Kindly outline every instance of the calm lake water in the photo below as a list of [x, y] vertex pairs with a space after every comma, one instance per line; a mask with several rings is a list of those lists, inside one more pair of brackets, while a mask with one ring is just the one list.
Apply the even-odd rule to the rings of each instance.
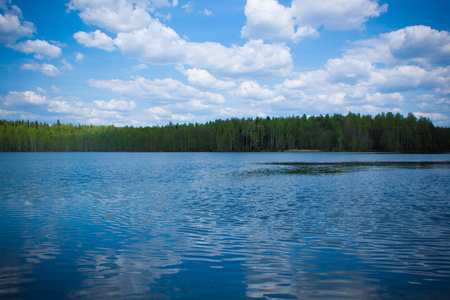
[[289, 299], [346, 298], [365, 299], [390, 298], [445, 299], [450, 293], [450, 155], [419, 155], [324, 153], [0, 153], [0, 298], [29, 299], [140, 299], [159, 298], [224, 299]]

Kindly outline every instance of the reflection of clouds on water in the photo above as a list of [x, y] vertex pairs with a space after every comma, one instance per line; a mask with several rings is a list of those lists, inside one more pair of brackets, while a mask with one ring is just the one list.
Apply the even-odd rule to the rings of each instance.
[[6, 298], [9, 295], [18, 294], [21, 290], [20, 285], [34, 281], [34, 279], [25, 277], [33, 272], [33, 266], [30, 264], [21, 264], [14, 259], [12, 259], [7, 262], [8, 266], [4, 266], [0, 267], [0, 298], [3, 294]]
[[[327, 229], [332, 229], [331, 224], [316, 222], [322, 217], [316, 213], [324, 213], [341, 219], [345, 215], [336, 207], [326, 207], [327, 201], [312, 203], [311, 200], [318, 187], [310, 187], [311, 182], [271, 181], [250, 177], [234, 183], [234, 190], [222, 189], [221, 185], [213, 187], [214, 190], [204, 194], [204, 190], [213, 188], [203, 182], [196, 182], [194, 188], [198, 191], [193, 193], [201, 197], [186, 207], [186, 214], [191, 215], [186, 223], [193, 227], [197, 220], [204, 220], [205, 235], [196, 237], [208, 241], [208, 252], [217, 258], [226, 254], [239, 260], [243, 273], [242, 282], [246, 287], [246, 298], [307, 298], [324, 297], [365, 298], [369, 295], [376, 295], [377, 286], [368, 284], [361, 271], [348, 271], [349, 263], [357, 265], [358, 259], [353, 251], [347, 249], [347, 245], [331, 240], [320, 242], [321, 238], [327, 238]], [[308, 241], [308, 236], [317, 236], [317, 242]], [[336, 266], [331, 270], [326, 270], [327, 265]], [[203, 209], [199, 209], [199, 203], [205, 203]], [[263, 189], [260, 184], [266, 185]], [[351, 252], [345, 254], [341, 251]], [[301, 197], [297, 197], [300, 191]]]
[[39, 264], [46, 260], [54, 259], [62, 253], [61, 244], [64, 240], [59, 233], [60, 229], [61, 218], [64, 214], [64, 204], [67, 199], [62, 198], [54, 199], [50, 199], [27, 197], [34, 200], [24, 200], [25, 205], [23, 211], [27, 217], [21, 234], [24, 241], [23, 248], [21, 252], [23, 256], [28, 263]]
[[[83, 165], [83, 159], [77, 159], [77, 167], [66, 168], [67, 174], [49, 176], [50, 186], [39, 187], [37, 179], [30, 180], [20, 193], [14, 195], [11, 188], [0, 191], [6, 211], [18, 220], [13, 226], [0, 218], [0, 225], [5, 225], [1, 233], [7, 239], [7, 246], [0, 246], [6, 258], [16, 258], [4, 264], [0, 255], [0, 296], [20, 295], [21, 290], [58, 282], [55, 278], [67, 271], [72, 282], [60, 289], [60, 295], [72, 298], [129, 298], [176, 297], [243, 298], [376, 298], [390, 293], [385, 287], [394, 286], [394, 293], [415, 286], [435, 286], [448, 282], [450, 268], [448, 238], [448, 166], [441, 167], [432, 165], [436, 180], [430, 180], [423, 167], [370, 165], [359, 164], [345, 167], [353, 170], [326, 175], [313, 171], [313, 176], [293, 175], [288, 172], [264, 174], [246, 172], [262, 169], [261, 165], [245, 165], [231, 161], [240, 154], [218, 162], [219, 154], [211, 159], [185, 162], [185, 157], [207, 158], [201, 154], [174, 156], [159, 153], [156, 157], [178, 157], [178, 161], [160, 161], [150, 154], [134, 155], [134, 165], [124, 158], [119, 164], [107, 162]], [[291, 166], [267, 166], [267, 170], [290, 169]], [[110, 160], [105, 153], [86, 157]], [[17, 238], [5, 232], [15, 230]], [[392, 277], [399, 281], [391, 285]]]
[[352, 255], [342, 253], [339, 247], [331, 248], [329, 243], [325, 242], [315, 245], [305, 240], [279, 241], [268, 229], [258, 232], [248, 232], [245, 249], [242, 253], [245, 257], [242, 265], [245, 269], [245, 277], [244, 282], [247, 286], [246, 296], [252, 298], [294, 298], [298, 297], [302, 299], [322, 297], [337, 297], [361, 299], [366, 298], [369, 294], [373, 295], [377, 291], [377, 286], [370, 286], [365, 278], [363, 273], [357, 270], [349, 271], [349, 265], [354, 264], [356, 269], [358, 265], [358, 258]]
[[85, 279], [82, 281], [82, 290], [75, 290], [71, 291], [71, 297], [77, 297], [101, 298], [107, 295], [110, 297], [126, 298], [134, 295], [146, 295], [151, 293], [150, 284], [154, 283], [164, 275], [170, 275], [179, 272], [178, 266], [181, 262], [178, 252], [168, 249], [158, 249], [170, 243], [163, 239], [156, 238], [147, 242], [136, 244], [128, 244], [122, 247], [106, 248], [99, 246], [92, 250], [87, 250], [83, 254], [77, 261], [78, 269]]
[[28, 263], [32, 263], [37, 264], [41, 263], [44, 260], [55, 259], [61, 252], [60, 246], [52, 242], [42, 242], [39, 244], [35, 244], [34, 241], [30, 241], [24, 246], [23, 255]]
[[[58, 209], [56, 206], [55, 211], [48, 211], [46, 208], [42, 207], [43, 201], [39, 193], [33, 193], [30, 186], [24, 185], [22, 189], [13, 193], [1, 193], [0, 196], [2, 200], [2, 208], [9, 212], [12, 216], [23, 216], [19, 223], [13, 218], [8, 219], [4, 218], [9, 222], [3, 222], [0, 226], [2, 230], [2, 247], [0, 247], [0, 296], [8, 297], [23, 292], [22, 286], [39, 280], [39, 278], [35, 278], [31, 275], [39, 268], [58, 257], [62, 252], [60, 244], [62, 242], [57, 237], [57, 230]], [[31, 187], [36, 187], [33, 183]]]

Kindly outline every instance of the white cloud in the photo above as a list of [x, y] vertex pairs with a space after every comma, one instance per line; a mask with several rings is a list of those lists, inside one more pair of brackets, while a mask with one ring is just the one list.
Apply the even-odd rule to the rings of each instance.
[[276, 86], [279, 90], [287, 91], [300, 90], [308, 91], [315, 88], [318, 86], [326, 86], [329, 75], [327, 71], [323, 70], [318, 70], [314, 71], [306, 72], [297, 74], [296, 78], [292, 79], [285, 79], [283, 83]]
[[258, 82], [252, 81], [246, 81], [242, 83], [241, 83], [238, 88], [234, 91], [231, 93], [235, 96], [248, 99], [255, 100], [263, 100], [273, 98], [277, 96], [277, 93], [273, 91], [266, 88], [259, 86]]
[[247, 18], [246, 24], [242, 29], [241, 33], [243, 37], [254, 39], [267, 39], [276, 41], [280, 41], [290, 39], [294, 34], [294, 21], [291, 9], [282, 5], [276, 0], [248, 0], [245, 9], [245, 14]]
[[[226, 47], [218, 43], [209, 42], [201, 43], [192, 43], [181, 37], [171, 28], [164, 25], [157, 19], [152, 19], [145, 9], [150, 9], [149, 2], [143, 1], [119, 0], [97, 0], [93, 1], [81, 0], [72, 0], [68, 5], [69, 10], [80, 10], [80, 16], [86, 23], [96, 25], [119, 34], [114, 40], [99, 31], [92, 33], [78, 32], [73, 36], [82, 44], [92, 47], [98, 47], [112, 52], [115, 45], [123, 55], [139, 60], [144, 63], [157, 64], [185, 64], [198, 68], [207, 68], [222, 74], [235, 75], [242, 75], [257, 74], [261, 75], [286, 74], [292, 70], [292, 60], [289, 48], [281, 44], [274, 45], [252, 40], [242, 46], [236, 46]], [[193, 9], [193, 3], [189, 2], [182, 7], [188, 10]], [[177, 5], [178, 1], [172, 1], [173, 6]], [[209, 13], [205, 9], [203, 13]]]
[[171, 6], [171, 3], [167, 0], [150, 0], [150, 2], [153, 6], [158, 7], [166, 7]]
[[187, 64], [197, 68], [207, 68], [223, 74], [232, 75], [244, 75], [253, 74], [258, 75], [285, 74], [289, 73], [292, 67], [292, 60], [289, 48], [281, 44], [264, 44], [262, 40], [253, 40], [249, 41], [243, 46], [234, 45], [228, 48], [218, 43], [209, 42], [201, 43], [188, 42], [180, 37], [174, 30], [161, 24], [158, 20], [154, 20], [148, 27], [131, 32], [119, 33], [114, 43], [124, 55], [134, 58], [146, 63], [159, 64]]
[[202, 12], [201, 10], [202, 14], [203, 14], [207, 16], [212, 16], [213, 15], [212, 11], [209, 10], [205, 8]]
[[383, 63], [388, 65], [405, 64], [409, 62], [418, 63], [426, 67], [437, 64], [446, 64], [450, 63], [450, 36], [448, 31], [438, 31], [426, 26], [411, 26], [395, 31], [380, 35], [376, 38], [358, 41], [352, 44], [350, 49], [345, 52], [344, 56], [359, 59], [365, 59], [373, 62]]
[[77, 112], [77, 108], [72, 105], [67, 101], [63, 100], [51, 100], [49, 103], [48, 109], [50, 112], [65, 113], [72, 113], [72, 114]]
[[156, 17], [161, 19], [165, 21], [170, 21], [172, 19], [172, 15], [169, 13], [165, 14], [159, 13], [161, 12], [156, 12], [155, 15]]
[[206, 92], [202, 92], [190, 86], [185, 85], [179, 81], [170, 78], [150, 80], [139, 76], [135, 76], [133, 81], [125, 81], [116, 79], [110, 80], [94, 80], [92, 79], [88, 81], [89, 85], [98, 88], [106, 89], [117, 93], [121, 95], [128, 96], [149, 98], [157, 100], [175, 100], [198, 99], [203, 99], [215, 103], [221, 103], [225, 101], [223, 95]]
[[62, 53], [62, 49], [54, 45], [50, 44], [46, 41], [37, 39], [38, 40], [29, 40], [13, 45], [8, 46], [14, 49], [27, 54], [35, 54], [34, 57], [38, 59], [49, 58], [58, 58]]
[[412, 26], [386, 34], [381, 37], [389, 41], [389, 47], [393, 57], [401, 61], [414, 61], [426, 64], [446, 64], [450, 63], [450, 36], [448, 31], [438, 31], [426, 26]]
[[288, 75], [291, 71], [293, 62], [290, 53], [290, 49], [284, 45], [280, 44], [266, 44], [261, 40], [250, 40], [245, 45], [241, 46], [234, 45], [228, 48], [220, 44], [208, 42], [206, 43], [189, 43], [187, 46], [187, 55], [185, 63], [198, 68], [208, 68], [214, 71], [222, 74], [234, 76], [251, 75], [262, 76], [278, 74], [279, 75]]
[[365, 100], [365, 101], [371, 104], [378, 105], [400, 105], [404, 98], [401, 94], [397, 92], [398, 93], [394, 93], [382, 94], [383, 93], [367, 94]]
[[129, 101], [112, 99], [108, 102], [101, 100], [96, 100], [93, 102], [96, 107], [103, 110], [108, 110], [115, 111], [119, 110], [120, 111], [127, 111], [132, 110], [136, 108], [136, 103], [133, 101]]
[[182, 10], [183, 9], [187, 12], [189, 13], [193, 11], [193, 4], [190, 0], [189, 2], [182, 6]]
[[38, 93], [42, 94], [46, 94], [47, 92], [45, 89], [38, 87], [36, 89]]
[[99, 30], [97, 30], [89, 33], [81, 31], [77, 32], [72, 36], [77, 40], [77, 42], [87, 47], [93, 47], [101, 49], [108, 51], [114, 51], [115, 49], [114, 44], [112, 38], [108, 36], [104, 33]]
[[88, 115], [91, 119], [104, 120], [112, 120], [110, 119], [116, 120], [124, 118], [116, 111], [99, 110], [94, 108], [94, 109], [91, 110], [89, 115]]
[[319, 1], [311, 0], [292, 0], [292, 12], [299, 26], [307, 26], [315, 28], [318, 28], [323, 25], [328, 30], [349, 30], [358, 29], [370, 18], [377, 17], [381, 14], [387, 11], [387, 4], [380, 6], [377, 1], [371, 0], [323, 0]]
[[284, 41], [290, 39], [297, 42], [306, 37], [318, 37], [318, 30], [322, 25], [326, 30], [347, 30], [360, 29], [367, 20], [372, 17], [377, 17], [388, 9], [386, 4], [381, 6], [375, 0], [293, 0], [290, 8], [281, 4], [276, 0], [248, 0], [245, 9], [245, 14], [247, 18], [246, 24], [241, 31], [242, 36], [252, 39], [266, 39], [274, 41]]
[[371, 72], [373, 68], [369, 61], [364, 61], [352, 59], [329, 59], [325, 66], [328, 72], [329, 76], [331, 82], [335, 83], [342, 82], [342, 83], [355, 84], [359, 81], [368, 79]]
[[0, 14], [0, 43], [5, 44], [13, 43], [20, 38], [25, 37], [31, 37], [36, 31], [34, 24], [30, 22], [26, 21], [21, 21], [21, 10], [15, 5], [11, 6], [9, 10], [6, 4], [1, 8], [4, 10], [4, 14]]
[[26, 104], [39, 105], [45, 104], [48, 102], [47, 101], [46, 97], [35, 93], [36, 92], [28, 91], [22, 92], [14, 91], [10, 91], [6, 97], [4, 99], [4, 105], [7, 106], [18, 106]]
[[59, 94], [63, 91], [61, 89], [53, 85], [51, 86], [52, 88], [53, 93], [58, 94]]
[[68, 71], [73, 70], [73, 66], [65, 59], [62, 59], [61, 62], [62, 64], [61, 69], [64, 70]]
[[[87, 24], [101, 27], [113, 32], [127, 32], [143, 28], [150, 24], [152, 20], [152, 18], [146, 10], [146, 2], [140, 1], [114, 0], [99, 0], [95, 1], [81, 0], [71, 0], [68, 6], [68, 10], [78, 10], [80, 18]], [[153, 4], [157, 3], [161, 3], [161, 1], [153, 1]]]
[[378, 90], [384, 92], [389, 92], [413, 90], [419, 90], [417, 89], [427, 90], [437, 88], [441, 86], [449, 86], [450, 82], [450, 67], [444, 68], [439, 68], [429, 71], [417, 66], [408, 65], [404, 65], [389, 69], [382, 69], [374, 71], [371, 75], [371, 78], [369, 84]]
[[[402, 108], [409, 111], [419, 108], [425, 112], [448, 111], [448, 96], [450, 89], [450, 67], [443, 67], [427, 68], [414, 65], [398, 65], [393, 67], [377, 64], [373, 64], [362, 56], [349, 56], [347, 50], [342, 58], [329, 59], [322, 70], [311, 71], [297, 74], [294, 78], [285, 79], [282, 84], [275, 85], [274, 91], [290, 100], [282, 102], [284, 106], [288, 107], [308, 109], [313, 106], [315, 111], [339, 112], [344, 113], [349, 110], [364, 113], [376, 113], [384, 111], [402, 112]], [[420, 95], [427, 94], [426, 101]]]
[[194, 86], [200, 88], [204, 90], [225, 90], [230, 89], [236, 87], [235, 83], [231, 81], [222, 81], [217, 79], [207, 71], [202, 69], [192, 68], [193, 69], [183, 70], [182, 71], [188, 78], [188, 82]]
[[170, 118], [171, 114], [172, 116], [171, 112], [168, 111], [162, 107], [154, 107], [146, 110], [146, 114], [147, 112], [151, 117], [151, 118], [156, 120], [160, 120], [163, 118]]
[[177, 123], [182, 123], [193, 122], [198, 121], [199, 114], [197, 110], [194, 114], [183, 109], [179, 113], [171, 111], [173, 110], [178, 111], [177, 107], [165, 107], [157, 106], [147, 109], [145, 111], [148, 116], [151, 120], [157, 121], [157, 123], [167, 124], [169, 121]]
[[84, 58], [84, 55], [81, 53], [77, 52], [76, 54], [75, 61], [79, 63], [83, 62]]
[[[418, 118], [422, 117], [432, 119], [430, 120], [439, 121], [436, 123], [440, 123], [447, 124], [450, 119], [449, 117], [441, 113], [431, 113], [417, 112], [412, 113]], [[444, 122], [439, 122], [441, 121], [446, 121]]]
[[346, 107], [346, 111], [349, 112], [349, 111], [353, 112], [357, 111], [362, 114], [368, 114], [374, 116], [377, 114], [382, 113], [390, 112], [404, 114], [403, 110], [397, 107], [390, 107], [376, 106], [368, 104], [366, 105], [350, 106]]
[[148, 69], [148, 66], [145, 64], [137, 64], [139, 65], [134, 65], [133, 68], [134, 71], [138, 71]]
[[123, 54], [140, 60], [144, 62], [157, 64], [176, 63], [181, 63], [184, 59], [186, 48], [186, 41], [180, 38], [176, 32], [170, 28], [163, 25], [157, 20], [153, 20], [149, 26], [132, 32], [125, 32], [119, 33], [114, 43]]
[[45, 75], [51, 77], [55, 77], [61, 75], [61, 73], [59, 69], [53, 65], [44, 63], [43, 64], [33, 63], [28, 63], [26, 64], [22, 64], [21, 68], [22, 70], [31, 71], [36, 71], [40, 72]]

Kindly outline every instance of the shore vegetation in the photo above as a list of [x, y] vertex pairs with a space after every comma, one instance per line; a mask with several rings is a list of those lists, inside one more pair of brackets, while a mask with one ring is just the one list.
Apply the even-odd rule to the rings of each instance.
[[171, 122], [165, 126], [139, 127], [128, 127], [62, 124], [58, 121], [52, 125], [36, 121], [16, 121], [0, 120], [0, 152], [89, 151], [106, 152], [112, 151], [119, 152], [231, 152], [254, 151], [331, 151], [421, 153], [437, 153], [448, 152], [450, 148], [450, 127], [437, 127], [427, 118], [417, 118], [411, 113], [406, 116], [389, 112], [373, 116], [350, 113], [346, 115], [336, 114], [332, 115], [253, 118], [234, 118], [203, 123], [175, 124]]

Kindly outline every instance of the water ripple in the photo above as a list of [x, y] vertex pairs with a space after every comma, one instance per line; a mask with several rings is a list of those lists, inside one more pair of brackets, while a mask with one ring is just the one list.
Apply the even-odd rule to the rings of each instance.
[[445, 298], [450, 292], [450, 182], [448, 156], [426, 156], [423, 162], [419, 156], [373, 155], [351, 157], [327, 154], [180, 154], [48, 153], [20, 155], [1, 153], [0, 161], [0, 297], [25, 299], [68, 298], [136, 299], [161, 298], [271, 299], [348, 298], [360, 299], [395, 298]]

